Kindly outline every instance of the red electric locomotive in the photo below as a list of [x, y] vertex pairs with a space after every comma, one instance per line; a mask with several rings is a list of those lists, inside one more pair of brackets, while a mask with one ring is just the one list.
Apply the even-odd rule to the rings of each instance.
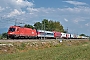
[[8, 31], [8, 35], [7, 38], [30, 38], [35, 37], [36, 39], [37, 35], [37, 31], [34, 29], [24, 27], [16, 26], [11, 26]]

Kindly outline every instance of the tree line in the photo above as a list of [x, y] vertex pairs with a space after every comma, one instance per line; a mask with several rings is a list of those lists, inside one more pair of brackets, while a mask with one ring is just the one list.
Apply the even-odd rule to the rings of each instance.
[[50, 20], [50, 21], [47, 19], [43, 19], [43, 21], [41, 22], [37, 22], [33, 25], [25, 24], [24, 28], [25, 27], [32, 28], [34, 29], [41, 30], [53, 31], [64, 32], [64, 28], [63, 27], [59, 21], [54, 21]]

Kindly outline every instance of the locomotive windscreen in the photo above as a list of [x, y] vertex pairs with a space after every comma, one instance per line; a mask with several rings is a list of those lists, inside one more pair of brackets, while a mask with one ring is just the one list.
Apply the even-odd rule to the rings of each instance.
[[15, 28], [10, 28], [9, 31], [14, 32], [15, 30]]

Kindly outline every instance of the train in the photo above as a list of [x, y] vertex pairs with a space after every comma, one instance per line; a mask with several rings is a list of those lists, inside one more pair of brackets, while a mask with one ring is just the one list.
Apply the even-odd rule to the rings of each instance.
[[10, 26], [7, 33], [7, 39], [11, 39], [20, 38], [29, 38], [30, 39], [35, 38], [40, 39], [45, 38], [49, 39], [47, 38], [52, 39], [62, 38], [67, 39], [87, 39], [88, 37], [76, 35], [77, 34], [64, 33], [62, 32], [52, 31], [40, 30], [29, 28], [24, 27], [20, 26]]
[[48, 31], [42, 30], [38, 30], [30, 28], [23, 27], [19, 26], [10, 26], [7, 33], [8, 35], [7, 34], [7, 39], [12, 38], [12, 39], [17, 38], [40, 38], [38, 39], [43, 38], [60, 38], [61, 36], [61, 32], [53, 31]]

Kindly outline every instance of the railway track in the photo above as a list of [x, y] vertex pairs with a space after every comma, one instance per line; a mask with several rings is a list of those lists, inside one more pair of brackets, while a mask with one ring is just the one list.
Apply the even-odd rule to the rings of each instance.
[[0, 42], [24, 42], [37, 41], [48, 41], [59, 40], [59, 41], [62, 40], [78, 40], [76, 41], [81, 40], [90, 40], [88, 39], [1, 39]]

